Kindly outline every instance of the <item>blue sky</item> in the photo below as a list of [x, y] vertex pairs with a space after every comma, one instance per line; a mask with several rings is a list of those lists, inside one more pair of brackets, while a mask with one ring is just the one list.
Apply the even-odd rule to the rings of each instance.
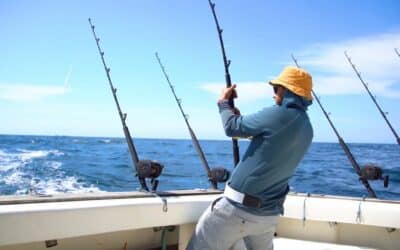
[[[0, 56], [0, 134], [29, 134], [95, 136], [123, 136], [120, 123], [107, 81], [87, 19], [92, 17], [118, 94], [123, 111], [128, 113], [127, 123], [134, 137], [151, 138], [189, 138], [185, 125], [154, 56], [158, 52], [190, 118], [191, 124], [200, 139], [225, 139], [216, 106], [219, 91], [224, 85], [224, 72], [216, 29], [207, 1], [150, 0], [145, 1], [0, 1]], [[313, 75], [315, 89], [341, 135], [348, 142], [396, 143], [394, 138], [343, 55], [344, 49], [349, 53], [389, 118], [396, 130], [400, 133], [400, 59], [393, 50], [400, 47], [400, 2], [394, 1], [234, 1], [216, 1], [216, 10], [222, 28], [228, 56], [232, 60], [231, 71], [232, 81], [238, 84], [239, 99], [235, 102], [244, 115], [273, 104], [271, 88], [264, 82], [279, 74], [285, 65], [292, 64], [290, 56], [294, 52], [300, 64]], [[338, 141], [316, 102], [309, 110], [315, 133], [314, 141]]]

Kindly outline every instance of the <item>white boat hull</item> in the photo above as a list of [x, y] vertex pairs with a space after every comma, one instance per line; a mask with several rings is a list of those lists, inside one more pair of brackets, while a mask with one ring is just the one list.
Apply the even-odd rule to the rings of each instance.
[[[91, 194], [79, 197], [72, 195], [45, 198], [37, 197], [7, 197], [0, 199], [0, 249], [46, 249], [45, 241], [56, 240], [56, 246], [52, 249], [124, 249], [126, 243], [126, 249], [148, 249], [160, 247], [162, 227], [174, 226], [174, 231], [165, 231], [166, 242], [175, 249], [184, 249], [193, 231], [196, 221], [213, 200], [222, 194], [214, 191], [179, 191], [162, 194], [163, 198], [141, 193]], [[400, 202], [371, 199], [364, 200], [352, 198], [328, 196], [309, 196], [290, 193], [285, 201], [285, 214], [280, 219], [277, 229], [276, 249], [291, 249], [282, 247], [287, 244], [286, 238], [298, 240], [324, 242], [319, 244], [333, 244], [338, 247], [346, 245], [376, 249], [400, 249]], [[330, 249], [325, 246], [319, 249]]]

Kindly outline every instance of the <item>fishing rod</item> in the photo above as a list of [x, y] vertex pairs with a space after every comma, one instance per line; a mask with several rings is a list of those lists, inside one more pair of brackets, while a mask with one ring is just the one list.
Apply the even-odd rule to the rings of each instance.
[[139, 158], [135, 147], [130, 133], [126, 123], [127, 114], [122, 112], [119, 104], [118, 99], [116, 94], [117, 90], [113, 85], [110, 74], [110, 68], [106, 64], [104, 57], [104, 53], [100, 46], [100, 38], [97, 37], [95, 31], [95, 27], [92, 23], [90, 17], [88, 20], [90, 24], [94, 38], [96, 42], [99, 53], [104, 67], [114, 100], [116, 104], [118, 112], [122, 125], [125, 137], [134, 166], [142, 189], [146, 191], [150, 191], [146, 183], [146, 178], [151, 178], [152, 192], [156, 191], [158, 184], [158, 180], [156, 179], [161, 173], [164, 166], [157, 161], [149, 160], [139, 160]]
[[398, 49], [396, 48], [394, 48], [395, 53], [400, 57], [400, 53]]
[[395, 137], [396, 137], [397, 142], [400, 146], [400, 139], [394, 128], [393, 128], [386, 115], [388, 113], [383, 112], [383, 111], [379, 105], [376, 100], [376, 97], [373, 96], [368, 87], [368, 84], [364, 82], [364, 81], [361, 76], [361, 73], [357, 70], [355, 66], [352, 62], [346, 51], [345, 50], [344, 54], [347, 59], [349, 63], [352, 67], [359, 79], [367, 91], [369, 95], [373, 101], [384, 119]]
[[[210, 7], [212, 11], [217, 30], [221, 48], [225, 72], [226, 87], [231, 87], [232, 84], [230, 75], [229, 71], [229, 67], [231, 62], [232, 61], [227, 59], [224, 45], [222, 35], [223, 29], [220, 28], [218, 20], [216, 15], [215, 8], [215, 3], [211, 2], [211, 0], [208, 0]], [[234, 165], [236, 168], [236, 166], [240, 160], [238, 141], [236, 138], [232, 138], [233, 148]], [[232, 95], [229, 99], [229, 105], [233, 110], [234, 108], [234, 101]]]
[[[312, 94], [316, 100], [323, 113], [337, 137], [340, 145], [344, 151], [349, 161], [359, 177], [360, 180], [367, 190], [369, 196], [373, 198], [377, 198], [376, 194], [370, 185], [368, 180], [379, 180], [384, 179], [384, 186], [387, 187], [388, 185], [388, 176], [382, 177], [382, 169], [375, 165], [371, 164], [366, 165], [362, 170], [359, 165], [356, 161], [348, 146], [347, 145], [339, 134], [336, 128], [330, 118], [328, 113], [326, 112], [314, 90], [312, 90]], [[292, 53], [291, 57], [298, 68], [300, 67], [296, 59]]]
[[198, 154], [207, 173], [208, 179], [214, 189], [217, 189], [217, 182], [226, 182], [229, 178], [230, 174], [229, 170], [222, 167], [218, 167], [211, 169], [210, 168], [199, 142], [194, 132], [189, 123], [188, 119], [188, 115], [183, 111], [181, 99], [178, 98], [173, 85], [172, 85], [166, 72], [165, 68], [162, 63], [157, 52], [155, 54], [160, 67], [161, 68], [167, 82], [173, 95], [183, 117], [188, 129], [193, 143]]

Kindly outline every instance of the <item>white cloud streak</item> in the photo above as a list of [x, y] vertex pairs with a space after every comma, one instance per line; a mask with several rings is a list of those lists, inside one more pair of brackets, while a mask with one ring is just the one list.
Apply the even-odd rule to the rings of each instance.
[[15, 84], [0, 84], [0, 99], [11, 101], [20, 101], [27, 102], [36, 101], [53, 96], [57, 96], [64, 95], [71, 92], [70, 82], [70, 78], [72, 71], [72, 65], [70, 65], [67, 73], [65, 77], [63, 86], [49, 86], [43, 85], [23, 84], [19, 83]]
[[52, 96], [58, 96], [66, 94], [72, 90], [66, 86], [48, 86], [40, 85], [42, 86], [27, 84], [0, 84], [0, 99], [12, 101], [36, 101]]
[[70, 65], [69, 69], [64, 81], [64, 88], [69, 89], [70, 84], [69, 82], [72, 71], [72, 65]]
[[393, 98], [400, 98], [400, 92], [399, 88], [400, 82], [400, 59], [395, 53], [394, 48], [399, 46], [400, 42], [400, 33], [388, 33], [371, 36], [358, 38], [332, 43], [314, 45], [296, 54], [300, 64], [310, 71], [313, 75], [314, 86], [318, 94], [326, 95], [351, 94], [365, 94], [365, 90], [344, 55], [344, 51], [347, 51], [356, 67], [360, 71], [363, 78], [368, 84], [370, 89], [375, 95]]

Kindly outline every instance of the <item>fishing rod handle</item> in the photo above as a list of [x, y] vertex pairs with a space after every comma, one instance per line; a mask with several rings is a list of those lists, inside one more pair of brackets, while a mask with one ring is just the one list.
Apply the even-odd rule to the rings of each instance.
[[238, 166], [236, 165], [238, 164], [240, 160], [239, 151], [238, 140], [234, 138], [232, 138], [233, 148], [233, 154], [234, 162], [234, 166]]

